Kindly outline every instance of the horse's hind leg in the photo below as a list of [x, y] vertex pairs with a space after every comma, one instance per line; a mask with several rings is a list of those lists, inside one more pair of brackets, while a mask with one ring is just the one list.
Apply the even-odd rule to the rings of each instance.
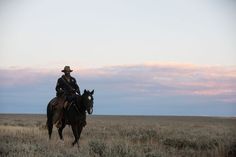
[[49, 137], [50, 140], [51, 138], [52, 131], [53, 127], [53, 124], [48, 121], [47, 120], [47, 125]]
[[72, 125], [72, 129], [75, 139], [73, 143], [72, 142], [73, 147], [78, 141], [78, 129], [77, 125]]
[[62, 120], [62, 125], [58, 130], [59, 135], [61, 140], [63, 140], [63, 137], [62, 132], [66, 125], [64, 120]]
[[52, 105], [50, 102], [47, 107], [47, 130], [48, 128], [49, 139], [51, 139], [51, 137], [53, 126], [53, 112]]

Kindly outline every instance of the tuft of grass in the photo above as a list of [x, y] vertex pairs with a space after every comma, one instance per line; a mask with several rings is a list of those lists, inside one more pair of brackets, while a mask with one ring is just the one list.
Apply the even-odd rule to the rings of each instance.
[[106, 151], [106, 144], [103, 142], [96, 140], [91, 140], [93, 141], [89, 141], [89, 151], [90, 155], [103, 157], [104, 155], [105, 157]]
[[109, 156], [124, 157], [136, 157], [137, 155], [136, 151], [133, 150], [136, 150], [131, 148], [133, 147], [129, 146], [128, 146], [124, 144], [119, 144], [121, 143], [113, 145], [110, 149], [110, 153]]

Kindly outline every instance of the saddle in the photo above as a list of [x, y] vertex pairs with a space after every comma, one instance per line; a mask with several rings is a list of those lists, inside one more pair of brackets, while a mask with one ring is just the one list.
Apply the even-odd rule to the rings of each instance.
[[54, 110], [56, 110], [69, 109], [69, 107], [70, 107], [72, 103], [67, 101], [65, 97], [60, 96], [60, 97], [53, 98], [55, 99], [52, 101], [52, 106]]
[[67, 110], [69, 110], [70, 106], [71, 106], [72, 102], [68, 102], [66, 99], [66, 97], [60, 96], [56, 97], [52, 100], [51, 104], [52, 102], [52, 110], [53, 108], [55, 115], [54, 113], [53, 121], [57, 128], [60, 128], [62, 124], [62, 119], [64, 115], [64, 111]]

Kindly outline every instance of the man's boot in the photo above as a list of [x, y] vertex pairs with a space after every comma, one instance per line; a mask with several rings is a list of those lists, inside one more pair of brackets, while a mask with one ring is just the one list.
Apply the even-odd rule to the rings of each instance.
[[61, 119], [59, 119], [56, 124], [56, 127], [59, 128], [62, 126], [62, 122]]

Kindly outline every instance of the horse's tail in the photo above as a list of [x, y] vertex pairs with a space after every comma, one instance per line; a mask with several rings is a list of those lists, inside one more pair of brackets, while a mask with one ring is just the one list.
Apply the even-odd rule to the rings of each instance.
[[46, 123], [47, 126], [49, 137], [50, 140], [52, 132], [53, 126], [53, 110], [51, 100], [48, 104], [47, 109], [47, 125]]

